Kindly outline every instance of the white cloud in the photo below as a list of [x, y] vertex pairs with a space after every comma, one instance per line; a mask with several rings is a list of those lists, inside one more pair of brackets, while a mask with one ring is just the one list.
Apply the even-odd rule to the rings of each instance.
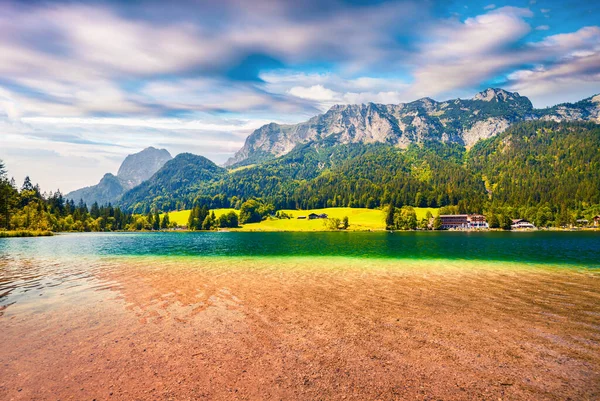
[[329, 102], [334, 100], [339, 94], [331, 90], [326, 88], [322, 85], [314, 85], [310, 87], [294, 86], [287, 92], [293, 96], [295, 96], [304, 99], [314, 100], [320, 102]]
[[423, 45], [415, 59], [415, 81], [411, 90], [420, 96], [432, 96], [462, 88], [466, 88], [490, 78], [507, 68], [519, 63], [518, 57], [506, 50], [507, 46], [514, 44], [530, 32], [530, 25], [523, 19], [534, 15], [529, 9], [504, 7], [473, 18], [468, 18], [463, 22], [451, 20], [432, 30], [431, 39]]

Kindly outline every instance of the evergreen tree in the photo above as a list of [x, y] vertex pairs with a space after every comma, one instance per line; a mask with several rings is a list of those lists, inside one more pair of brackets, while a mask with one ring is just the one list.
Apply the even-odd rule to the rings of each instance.
[[161, 223], [161, 228], [164, 229], [168, 229], [170, 225], [169, 215], [168, 211], [164, 216]]
[[90, 215], [93, 219], [97, 219], [100, 215], [100, 211], [99, 206], [97, 202], [94, 202], [90, 210]]
[[154, 216], [152, 226], [153, 224], [153, 230], [157, 231], [160, 230], [160, 215], [158, 211], [156, 211]]
[[391, 230], [395, 228], [395, 207], [393, 203], [392, 203], [388, 206], [388, 210], [387, 212], [385, 221], [386, 229]]

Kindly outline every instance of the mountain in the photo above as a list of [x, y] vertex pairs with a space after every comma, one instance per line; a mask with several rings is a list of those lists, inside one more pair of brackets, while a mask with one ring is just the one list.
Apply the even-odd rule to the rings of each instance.
[[330, 137], [335, 144], [363, 143], [383, 143], [401, 148], [405, 148], [414, 143], [418, 144], [430, 141], [459, 144], [470, 148], [480, 140], [496, 136], [516, 122], [539, 119], [557, 121], [590, 120], [600, 122], [600, 96], [591, 97], [574, 104], [567, 103], [544, 109], [534, 109], [529, 99], [514, 92], [490, 88], [467, 100], [457, 99], [441, 102], [426, 98], [409, 103], [386, 105], [372, 103], [357, 105], [335, 105], [325, 113], [314, 117], [305, 122], [293, 125], [271, 123], [256, 130], [248, 137], [243, 147], [227, 162], [226, 166], [253, 164], [276, 158], [291, 152], [297, 145]]
[[106, 174], [97, 185], [87, 187], [73, 191], [64, 196], [65, 198], [77, 201], [82, 200], [89, 205], [95, 202], [99, 204], [115, 203], [126, 191], [133, 188], [149, 178], [157, 171], [168, 161], [172, 159], [170, 153], [165, 149], [158, 149], [149, 147], [140, 152], [127, 156], [121, 165], [116, 176], [110, 173]]
[[126, 189], [130, 189], [140, 184], [148, 179], [162, 167], [167, 162], [173, 158], [166, 149], [156, 149], [152, 147], [148, 147], [141, 152], [127, 156], [119, 168], [117, 176], [121, 181], [123, 185]]
[[140, 211], [137, 205], [141, 204], [145, 206], [152, 204], [162, 210], [176, 210], [179, 202], [189, 196], [195, 196], [201, 186], [212, 182], [221, 178], [226, 174], [226, 170], [204, 157], [183, 152], [163, 165], [151, 178], [127, 192], [121, 197], [119, 204], [124, 207], [136, 211]]
[[65, 195], [65, 198], [73, 200], [77, 202], [81, 200], [90, 205], [96, 202], [100, 205], [112, 203], [120, 197], [125, 191], [121, 181], [114, 175], [107, 172], [97, 185], [76, 190]]
[[[245, 199], [258, 198], [274, 205], [276, 209], [311, 209], [325, 207], [383, 207], [389, 204], [425, 207], [456, 206], [456, 212], [481, 212], [503, 207], [508, 214], [536, 218], [540, 209], [543, 220], [568, 210], [573, 216], [584, 208], [600, 204], [600, 125], [589, 122], [562, 122], [534, 120], [514, 124], [501, 134], [480, 141], [469, 149], [457, 143], [445, 143], [433, 140], [409, 145], [405, 149], [382, 143], [359, 143], [337, 144], [336, 138], [329, 137], [296, 146], [289, 154], [254, 165], [226, 170], [201, 157], [190, 155], [187, 163], [169, 162], [152, 178], [123, 196], [121, 205], [131, 211], [145, 213], [155, 208], [163, 211], [190, 208], [195, 202], [213, 208], [234, 207]], [[178, 176], [199, 167], [199, 174], [194, 173], [182, 180]]]

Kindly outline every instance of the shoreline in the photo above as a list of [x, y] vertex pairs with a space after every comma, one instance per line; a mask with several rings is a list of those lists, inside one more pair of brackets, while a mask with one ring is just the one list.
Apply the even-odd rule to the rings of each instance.
[[0, 231], [0, 238], [19, 238], [42, 237], [46, 237], [53, 236], [57, 234], [51, 231], [41, 231], [19, 230], [15, 230], [13, 231]]

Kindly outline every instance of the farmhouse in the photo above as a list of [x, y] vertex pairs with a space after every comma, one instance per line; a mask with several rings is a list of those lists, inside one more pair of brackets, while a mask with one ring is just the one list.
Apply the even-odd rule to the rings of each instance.
[[599, 227], [600, 225], [600, 215], [595, 215], [593, 219], [594, 223], [594, 227]]
[[533, 224], [528, 221], [524, 219], [513, 219], [512, 222], [511, 229], [536, 229], [536, 228]]
[[325, 219], [329, 216], [328, 215], [324, 213], [322, 214], [311, 213], [310, 215], [309, 213], [308, 219]]

